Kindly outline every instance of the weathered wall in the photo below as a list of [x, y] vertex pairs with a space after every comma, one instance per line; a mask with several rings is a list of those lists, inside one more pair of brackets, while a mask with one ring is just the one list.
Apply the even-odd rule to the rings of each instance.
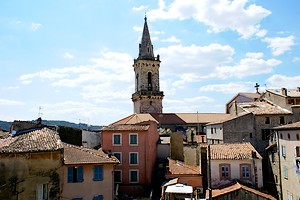
[[171, 159], [175, 160], [184, 161], [183, 146], [183, 134], [180, 132], [173, 132], [172, 134], [171, 132], [170, 147], [171, 145], [170, 155]]
[[[2, 186], [0, 190], [0, 199], [16, 199], [16, 195], [13, 194], [13, 185], [16, 185], [16, 191], [22, 192], [18, 194], [18, 199], [36, 199], [37, 191], [37, 184], [48, 184], [49, 192], [49, 199], [57, 199], [59, 195], [59, 187], [60, 189], [59, 180], [59, 170], [62, 164], [61, 161], [61, 154], [58, 150], [57, 152], [31, 153], [9, 154], [0, 154], [0, 185]], [[15, 177], [17, 181], [13, 181], [12, 177]]]
[[199, 153], [199, 149], [197, 144], [193, 144], [195, 145], [184, 145], [183, 149], [184, 157], [184, 163], [188, 164], [189, 165], [195, 166], [199, 166], [199, 157], [200, 159]]

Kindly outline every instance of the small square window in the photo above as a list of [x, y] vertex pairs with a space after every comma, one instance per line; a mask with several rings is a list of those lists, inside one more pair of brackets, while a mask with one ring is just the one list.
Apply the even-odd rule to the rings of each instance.
[[113, 154], [120, 162], [121, 165], [122, 163], [122, 153], [120, 152], [114, 152]]
[[281, 124], [285, 124], [285, 119], [282, 115], [279, 119], [279, 123]]
[[230, 165], [228, 164], [220, 164], [219, 166], [220, 170], [219, 168], [220, 172], [220, 178], [223, 179], [230, 179]]
[[282, 145], [282, 155], [285, 159], [286, 155], [286, 150], [284, 145]]
[[138, 134], [129, 134], [129, 144], [132, 145], [138, 145]]
[[135, 183], [137, 183], [138, 182], [138, 178], [139, 174], [138, 170], [130, 170], [130, 182]]
[[240, 168], [241, 172], [241, 179], [250, 179], [251, 177], [251, 165], [249, 164], [241, 164]]
[[68, 183], [72, 183], [83, 182], [83, 166], [75, 166], [71, 167], [68, 167]]
[[112, 137], [113, 141], [113, 145], [121, 145], [121, 134], [113, 134], [113, 139]]
[[283, 166], [283, 170], [284, 178], [287, 179], [288, 179], [288, 168], [285, 166]]
[[122, 171], [120, 170], [115, 170], [114, 173], [114, 182], [117, 183], [121, 183], [122, 181]]
[[265, 124], [270, 124], [270, 117], [266, 117], [265, 120]]
[[96, 196], [92, 199], [95, 200], [103, 200], [103, 195], [99, 195], [97, 196]]
[[130, 152], [129, 155], [130, 164], [133, 165], [137, 165], [138, 163], [138, 153], [136, 152]]

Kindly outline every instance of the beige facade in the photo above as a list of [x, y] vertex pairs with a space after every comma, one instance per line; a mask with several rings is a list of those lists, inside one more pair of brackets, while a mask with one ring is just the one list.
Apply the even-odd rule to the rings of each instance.
[[276, 132], [270, 137], [270, 145], [267, 149], [269, 153], [270, 162], [275, 181], [277, 191], [279, 195], [279, 199], [296, 200], [300, 198], [300, 143], [300, 121], [295, 123], [281, 126], [275, 128]]
[[[83, 199], [92, 199], [97, 196], [102, 196], [106, 200], [114, 200], [114, 187], [113, 174], [114, 168], [112, 164], [107, 165], [91, 164], [87, 164], [81, 165], [80, 163], [76, 165], [63, 165], [63, 172], [64, 176], [62, 178], [63, 183], [62, 184], [62, 191], [61, 198], [64, 199], [82, 198]], [[68, 167], [78, 167], [83, 166], [83, 182], [68, 182]], [[99, 181], [94, 180], [94, 166], [103, 166], [103, 180]]]
[[260, 155], [250, 143], [226, 143], [220, 144], [209, 145], [211, 157], [210, 162], [211, 170], [210, 168], [211, 178], [211, 183], [213, 187], [215, 187], [226, 184], [234, 180], [240, 180], [242, 183], [249, 184], [256, 188], [263, 188], [263, 181], [262, 174], [263, 176], [262, 165], [262, 158]]

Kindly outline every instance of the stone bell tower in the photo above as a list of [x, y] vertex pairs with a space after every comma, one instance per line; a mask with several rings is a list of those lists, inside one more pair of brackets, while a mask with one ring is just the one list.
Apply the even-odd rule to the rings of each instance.
[[154, 58], [153, 47], [151, 42], [150, 35], [147, 23], [147, 18], [145, 17], [144, 27], [141, 42], [139, 45], [139, 55], [137, 59], [134, 59], [134, 64], [133, 64], [135, 75], [135, 93], [132, 94], [132, 100], [134, 104], [134, 113], [162, 113], [162, 102], [164, 95], [162, 91], [160, 91], [159, 78], [160, 59], [158, 55]]

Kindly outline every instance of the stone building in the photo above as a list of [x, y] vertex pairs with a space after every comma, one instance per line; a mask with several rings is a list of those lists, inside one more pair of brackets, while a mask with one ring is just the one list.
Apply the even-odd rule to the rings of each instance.
[[266, 149], [268, 152], [269, 160], [269, 169], [271, 173], [268, 174], [272, 176], [272, 178], [269, 184], [273, 185], [275, 190], [274, 193], [278, 195], [278, 199], [299, 199], [300, 197], [300, 139], [300, 122], [296, 122], [294, 123], [285, 125], [273, 128], [275, 131], [270, 135], [269, 140], [269, 145]]
[[113, 166], [120, 162], [114, 157], [110, 157], [101, 150], [95, 150], [64, 143], [61, 140], [58, 132], [45, 127], [37, 128], [15, 132], [13, 136], [0, 139], [0, 199], [46, 199], [50, 200], [63, 199], [106, 199], [110, 200], [114, 199], [113, 184]]
[[135, 93], [132, 94], [132, 100], [134, 103], [134, 113], [162, 113], [163, 108], [162, 103], [164, 95], [162, 91], [160, 91], [159, 78], [160, 58], [158, 54], [157, 57], [154, 57], [153, 49], [153, 45], [152, 45], [146, 17], [145, 18], [144, 27], [141, 42], [139, 45], [139, 55], [137, 59], [134, 59], [134, 64], [133, 64], [135, 75]]
[[267, 89], [265, 93], [259, 98], [262, 99], [272, 102], [272, 103], [281, 107], [289, 110], [293, 112], [294, 117], [293, 121], [295, 122], [300, 121], [300, 87], [297, 87], [297, 89], [289, 89], [285, 88], [277, 89]]
[[210, 151], [211, 181], [212, 187], [217, 187], [228, 183], [233, 180], [238, 180], [243, 183], [251, 186], [257, 188], [263, 188], [262, 167], [262, 157], [249, 142], [245, 143], [234, 143], [218, 144], [210, 145]]

